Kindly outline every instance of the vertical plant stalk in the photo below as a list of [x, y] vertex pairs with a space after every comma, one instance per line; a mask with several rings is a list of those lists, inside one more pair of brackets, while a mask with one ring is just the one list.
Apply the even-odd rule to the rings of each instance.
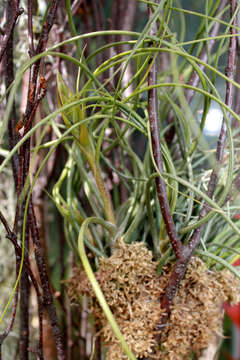
[[[37, 46], [35, 50], [35, 55], [39, 54], [45, 51], [50, 31], [53, 25], [55, 18], [58, 5], [61, 0], [53, 0], [50, 7], [44, 24], [42, 30]], [[41, 59], [35, 62], [32, 67], [30, 73], [30, 77], [28, 93], [28, 99], [25, 113], [24, 118], [24, 126], [29, 118], [34, 106], [37, 95], [37, 82], [38, 74], [41, 62]]]
[[[13, 42], [14, 28], [17, 18], [23, 10], [20, 11], [19, 6], [19, 1], [15, 1], [14, 4], [9, 0], [6, 5], [6, 23], [9, 24], [5, 31], [7, 35], [6, 47], [2, 42], [1, 52], [4, 56], [5, 82], [7, 88], [11, 85], [14, 80], [13, 50]], [[15, 102], [13, 104], [8, 123], [8, 132], [9, 146], [10, 150], [15, 146], [18, 140], [17, 134], [15, 132], [16, 115]], [[0, 345], [1, 345], [11, 331], [14, 324], [18, 302], [19, 292], [19, 286], [17, 286], [14, 296], [12, 312], [11, 320], [7, 328], [1, 336]], [[11, 161], [15, 188], [17, 188], [18, 180], [19, 159], [17, 154], [14, 155]], [[17, 278], [20, 267], [20, 263], [21, 257], [17, 252], [16, 248], [15, 246], [16, 260], [16, 276]], [[1, 220], [6, 230], [8, 235], [11, 234], [10, 228], [9, 228], [5, 219], [1, 215]], [[18, 211], [18, 206], [17, 204], [16, 215], [16, 223], [17, 225]], [[0, 360], [1, 358], [1, 349], [0, 351]], [[0, 60], [1, 62], [1, 55]]]
[[[59, 360], [64, 360], [65, 358], [63, 344], [57, 318], [56, 310], [50, 288], [46, 265], [43, 253], [39, 239], [39, 235], [32, 203], [30, 203], [27, 216], [27, 225], [26, 234], [30, 231], [35, 251], [35, 256], [41, 281], [43, 292], [43, 306], [45, 306], [48, 312], [54, 336]], [[41, 63], [40, 59], [33, 64], [30, 73], [29, 85], [28, 92], [27, 103], [22, 125], [24, 126], [24, 135], [31, 129], [33, 117], [42, 97], [45, 95], [44, 80], [40, 77], [39, 86], [37, 89], [38, 75]], [[25, 183], [28, 178], [29, 171], [30, 149], [30, 139], [28, 139], [20, 149], [19, 158], [19, 163], [17, 181], [18, 193], [19, 197], [24, 187]], [[35, 54], [39, 54], [46, 49], [49, 33], [54, 22], [58, 5], [60, 1], [58, 0], [53, 0], [51, 3], [35, 52]], [[20, 202], [21, 207], [20, 211], [20, 215], [24, 214], [25, 204], [24, 200]], [[30, 38], [32, 35], [32, 20], [28, 20]], [[34, 50], [32, 45], [30, 47], [30, 57]], [[15, 225], [17, 224], [18, 214], [18, 207], [17, 209]], [[29, 14], [31, 17], [31, 8]], [[31, 45], [33, 41], [30, 39]]]
[[[1, 335], [0, 333], [0, 360], [2, 360], [2, 345], [4, 341], [7, 337], [12, 329], [12, 327], [13, 327], [16, 315], [18, 300], [18, 287], [17, 287], [15, 292], [13, 301], [11, 318], [10, 322], [5, 330]], [[18, 264], [19, 263], [19, 259], [17, 259], [16, 262]], [[17, 265], [16, 268], [18, 270], [19, 270], [19, 266]]]
[[[8, 40], [5, 49], [3, 42], [1, 45], [1, 50], [4, 50], [3, 55], [5, 52], [4, 63], [5, 83], [7, 89], [11, 85], [14, 80], [13, 52], [13, 43], [14, 27], [15, 23], [10, 26], [12, 18], [16, 17], [16, 14], [20, 14], [23, 10], [20, 11], [19, 6], [19, 1], [14, 1], [13, 5], [11, 0], [8, 0], [6, 7], [6, 23], [10, 25], [6, 28], [5, 32], [8, 33]], [[16, 144], [17, 142], [17, 137], [15, 131], [16, 111], [15, 106], [15, 102], [13, 102], [12, 110], [10, 114], [8, 125], [8, 133], [10, 151]], [[12, 159], [12, 167], [15, 186], [17, 186], [17, 177], [18, 161], [18, 157], [15, 153]], [[7, 95], [8, 100], [9, 95]], [[1, 62], [1, 56], [0, 59]]]
[[[20, 329], [19, 352], [20, 360], [27, 360], [29, 352], [29, 307], [30, 283], [26, 266], [23, 266], [20, 282]], [[18, 204], [21, 204], [20, 212], [21, 234], [24, 234], [24, 217], [26, 202], [26, 198], [23, 201], [19, 200], [28, 178], [30, 159], [30, 139], [28, 139], [21, 147], [19, 153], [19, 172], [17, 188], [18, 200]], [[27, 105], [32, 104], [29, 109], [29, 117], [25, 116], [24, 126], [24, 136], [31, 127], [34, 115], [41, 99], [41, 94], [45, 95], [46, 89], [42, 93], [42, 80], [40, 75], [40, 83], [38, 89], [37, 88], [36, 83], [30, 83], [28, 91], [28, 98]], [[30, 58], [34, 53], [32, 18], [32, 3], [28, 3], [28, 28], [29, 50]], [[30, 235], [29, 220], [26, 224], [25, 240], [22, 239], [22, 247], [25, 246], [26, 261], [29, 266], [28, 252], [29, 254]], [[37, 90], [38, 96], [34, 95]], [[36, 89], [34, 92], [34, 84]], [[31, 70], [30, 75], [31, 77]]]
[[[148, 108], [149, 120], [151, 136], [151, 141], [154, 159], [159, 172], [161, 175], [163, 172], [163, 163], [161, 145], [159, 124], [158, 123], [158, 111], [157, 92], [156, 88], [153, 87], [157, 82], [156, 59], [152, 57], [150, 60], [149, 65], [150, 69], [148, 75], [148, 86], [154, 88], [150, 88], [148, 92]], [[183, 249], [182, 244], [179, 239], [177, 233], [174, 222], [172, 217], [167, 195], [166, 186], [162, 176], [158, 176], [155, 181], [156, 185], [158, 198], [162, 214], [166, 227], [166, 229], [169, 239], [177, 258], [181, 259], [183, 255]], [[157, 35], [156, 24], [155, 24], [151, 31], [150, 35]], [[148, 9], [149, 16], [151, 18], [152, 12], [149, 4]]]
[[43, 293], [43, 303], [47, 310], [50, 320], [55, 340], [57, 351], [58, 356], [58, 360], [65, 360], [65, 356], [64, 351], [62, 336], [59, 328], [57, 316], [52, 294], [51, 291], [47, 272], [47, 268], [46, 263], [44, 257], [44, 252], [41, 246], [39, 238], [39, 234], [35, 216], [32, 203], [30, 200], [29, 209], [29, 224], [34, 245], [34, 252], [37, 265], [41, 282]]
[[[20, 313], [19, 344], [19, 360], [26, 360], [30, 357], [28, 356], [29, 352], [29, 314], [29, 310], [30, 284], [29, 277], [27, 267], [23, 265], [20, 281], [20, 302], [19, 307]], [[25, 240], [25, 254], [26, 254], [25, 258], [28, 265], [29, 265], [28, 252], [29, 254], [29, 227], [27, 223], [26, 235]]]
[[32, 15], [32, 0], [28, 0], [27, 7], [28, 5], [28, 33], [29, 47], [29, 51], [30, 57], [34, 56], [35, 51], [34, 46], [33, 28]]
[[[35, 196], [36, 194], [34, 190], [37, 189], [38, 195], [43, 195], [43, 191], [41, 192], [42, 188], [47, 180], [45, 175], [45, 177], [42, 184], [36, 183], [33, 189], [33, 197], [34, 209], [39, 231], [40, 242], [45, 258], [47, 253], [46, 248], [46, 244], [44, 226], [44, 217], [43, 198]], [[43, 324], [42, 329], [43, 335], [42, 344], [43, 342], [43, 347], [42, 351], [45, 358], [56, 358], [56, 348], [54, 339], [48, 314], [45, 307], [42, 315], [43, 319]], [[40, 280], [39, 275], [36, 264], [34, 261], [31, 262], [33, 271], [37, 279]], [[31, 243], [30, 251], [34, 251], [34, 247]]]
[[[29, 304], [30, 282], [28, 276], [28, 272], [25, 266], [22, 271], [22, 276], [20, 282], [20, 323], [19, 356], [20, 360], [28, 359], [29, 335]], [[6, 19], [7, 23], [6, 34], [6, 42], [2, 44], [1, 54], [5, 53], [5, 71], [6, 87], [9, 87], [14, 80], [13, 51], [13, 38], [14, 26], [18, 16], [22, 13], [22, 9], [19, 9], [19, 1], [8, 1], [6, 7]], [[9, 142], [11, 150], [16, 145], [17, 141], [17, 137], [15, 133], [15, 122], [16, 118], [15, 103], [13, 103], [13, 107], [10, 116], [8, 126]], [[12, 160], [13, 177], [15, 182], [15, 187], [18, 187], [19, 179], [21, 183], [21, 177], [18, 177], [18, 157], [16, 153]], [[18, 298], [18, 287], [14, 297], [14, 304], [12, 316], [8, 329], [6, 329], [3, 339], [8, 335], [13, 325], [15, 317]], [[16, 272], [18, 277], [20, 258], [15, 249], [16, 255]], [[28, 248], [29, 239], [27, 235], [26, 244], [26, 248]], [[18, 212], [18, 205], [15, 213], [18, 214]], [[17, 222], [18, 215], [15, 217]], [[1, 55], [0, 56], [1, 61]]]
[[[11, 44], [13, 35], [15, 25], [18, 18], [24, 11], [23, 8], [19, 8], [19, 0], [14, 0], [7, 3], [7, 7], [8, 9], [10, 4], [11, 6], [11, 14], [10, 18], [7, 14], [7, 20], [6, 24], [7, 24], [5, 29], [3, 39], [1, 40], [0, 53], [0, 63], [9, 45], [9, 41]], [[9, 11], [7, 11], [8, 13], [9, 15]]]
[[[70, 301], [69, 297], [66, 297], [65, 307], [66, 311], [66, 327], [67, 327], [66, 331], [67, 339], [66, 338], [67, 346], [67, 353], [66, 360], [72, 360], [73, 353], [72, 349], [73, 345], [73, 315]], [[72, 251], [69, 255], [69, 259], [70, 275], [71, 276], [73, 271], [74, 261], [74, 257]]]
[[[188, 244], [184, 248], [184, 255], [183, 259], [179, 259], [177, 260], [171, 275], [164, 295], [161, 301], [161, 306], [166, 312], [163, 317], [159, 326], [163, 326], [165, 324], [169, 314], [172, 301], [175, 296], [181, 281], [185, 274], [187, 267], [192, 255], [199, 244], [202, 234], [206, 224], [204, 224], [195, 230]], [[226, 69], [226, 75], [232, 80], [234, 79], [235, 65], [237, 42], [237, 37], [230, 37], [228, 56], [228, 61]], [[222, 162], [223, 158], [223, 152], [226, 140], [226, 123], [223, 121], [218, 141], [217, 148], [216, 159], [219, 166]], [[207, 195], [212, 198], [218, 179], [216, 169], [213, 169], [211, 175], [208, 186]], [[233, 100], [233, 86], [231, 82], [227, 81], [226, 86], [226, 91], [225, 104], [232, 108]], [[210, 209], [205, 202], [199, 216], [199, 220], [205, 216], [210, 210]], [[230, 0], [230, 17], [232, 17], [236, 8], [236, 0]], [[230, 34], [234, 35], [237, 31], [231, 27], [230, 30]], [[236, 17], [233, 20], [233, 25], [236, 25]], [[158, 342], [160, 339], [160, 334], [157, 338]]]
[[[42, 347], [42, 317], [43, 309], [42, 298], [39, 289], [38, 284], [34, 276], [27, 259], [25, 254], [24, 259], [24, 264], [26, 269], [35, 289], [37, 296], [38, 305], [39, 325], [39, 338], [38, 351], [37, 351], [40, 360], [43, 360]], [[16, 235], [12, 232], [5, 218], [0, 211], [0, 219], [7, 233], [6, 237], [11, 241], [15, 249], [16, 256], [17, 260], [16, 269], [16, 273], [18, 276], [20, 262], [22, 255], [22, 249], [18, 244]], [[11, 330], [14, 322], [14, 318], [16, 314], [16, 310], [17, 306], [16, 302], [14, 300], [12, 318], [10, 323], [4, 333], [0, 335], [0, 360], [1, 358], [1, 346], [3, 341], [7, 336]], [[18, 287], [15, 294], [15, 298], [18, 298]]]
[[[12, 307], [12, 309], [11, 318], [9, 323], [4, 331], [0, 335], [0, 360], [2, 360], [2, 345], [4, 341], [7, 337], [11, 331], [13, 327], [15, 321], [17, 309], [19, 288], [18, 285], [15, 291], [14, 296]], [[16, 278], [17, 278], [20, 266], [20, 259], [15, 250], [16, 258]], [[5, 227], [4, 222], [5, 221], [2, 221], [3, 216], [0, 213], [0, 219]]]

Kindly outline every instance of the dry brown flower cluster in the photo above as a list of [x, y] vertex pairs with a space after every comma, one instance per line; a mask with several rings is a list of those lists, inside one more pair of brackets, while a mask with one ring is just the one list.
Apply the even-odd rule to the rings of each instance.
[[[223, 313], [222, 308], [223, 301], [232, 301], [236, 303], [240, 300], [240, 282], [229, 271], [217, 272], [209, 271], [204, 263], [198, 258], [193, 258], [190, 263], [184, 279], [172, 306], [169, 325], [165, 327], [161, 334], [161, 345], [155, 343], [156, 328], [161, 318], [163, 311], [160, 307], [160, 299], [166, 287], [171, 267], [167, 265], [162, 276], [156, 274], [157, 263], [152, 260], [152, 253], [141, 243], [136, 243], [129, 245], [119, 241], [113, 255], [109, 258], [100, 258], [99, 268], [95, 274], [107, 301], [114, 315], [122, 333], [131, 350], [137, 358], [148, 357], [159, 359], [176, 360], [183, 360], [193, 353], [200, 354], [214, 338], [217, 334], [221, 334]], [[122, 349], [96, 300], [94, 292], [84, 272], [80, 269], [75, 269], [74, 276], [67, 282], [69, 298], [74, 302], [82, 295], [88, 295], [92, 300], [92, 308], [98, 326], [101, 330], [101, 334], [105, 343], [108, 347], [107, 360], [123, 360], [127, 358]]]

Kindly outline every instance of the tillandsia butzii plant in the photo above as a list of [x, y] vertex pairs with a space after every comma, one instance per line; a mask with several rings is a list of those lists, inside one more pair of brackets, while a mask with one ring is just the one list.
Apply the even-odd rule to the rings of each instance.
[[[239, 45], [238, 41], [240, 4], [237, 0], [207, 0], [191, 9], [181, 0], [75, 1], [66, 0], [64, 7], [58, 0], [36, 2], [26, 1], [21, 9], [19, 2], [7, 0], [5, 13], [5, 27], [1, 37], [0, 59], [5, 79], [5, 88], [1, 94], [2, 129], [0, 154], [2, 158], [0, 172], [11, 170], [16, 196], [15, 213], [12, 220], [0, 208], [0, 220], [16, 253], [16, 279], [2, 312], [0, 322], [5, 318], [9, 321], [0, 335], [0, 356], [5, 341], [13, 327], [19, 300], [19, 360], [28, 359], [30, 350], [40, 359], [89, 359], [93, 360], [214, 359], [223, 338], [223, 303], [237, 304], [240, 300], [240, 267], [231, 265], [240, 257], [239, 194], [239, 123], [240, 119], [239, 82]], [[20, 17], [28, 28], [19, 27], [19, 52], [22, 37], [28, 39], [30, 60], [19, 56], [14, 65], [14, 30]], [[209, 123], [220, 127], [214, 137], [208, 131]], [[30, 342], [30, 327], [35, 327], [34, 342]], [[30, 312], [30, 302], [35, 303], [37, 311]], [[188, 30], [192, 23], [195, 30]]]

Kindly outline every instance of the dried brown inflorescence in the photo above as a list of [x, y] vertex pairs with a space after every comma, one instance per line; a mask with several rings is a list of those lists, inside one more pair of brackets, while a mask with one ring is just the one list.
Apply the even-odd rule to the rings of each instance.
[[[200, 354], [217, 335], [221, 334], [223, 312], [222, 307], [223, 301], [231, 301], [236, 302], [240, 301], [240, 282], [228, 271], [217, 272], [209, 271], [204, 263], [198, 258], [193, 258], [190, 263], [188, 269], [173, 303], [168, 324], [161, 330], [161, 344], [155, 344], [156, 330], [164, 310], [160, 309], [160, 299], [166, 287], [172, 266], [166, 266], [162, 275], [158, 276], [156, 272], [157, 263], [152, 260], [152, 254], [143, 243], [136, 243], [129, 245], [119, 241], [113, 255], [109, 258], [100, 258], [99, 268], [95, 274], [98, 281], [123, 335], [130, 348], [137, 358], [149, 357], [159, 359], [180, 360], [185, 359], [193, 353]], [[94, 292], [83, 270], [78, 268], [74, 271], [74, 276], [67, 282], [69, 298], [73, 301], [78, 300], [81, 295], [88, 295], [92, 300], [92, 309], [105, 344], [108, 346], [107, 360], [123, 360], [127, 358], [113, 332], [96, 300]]]

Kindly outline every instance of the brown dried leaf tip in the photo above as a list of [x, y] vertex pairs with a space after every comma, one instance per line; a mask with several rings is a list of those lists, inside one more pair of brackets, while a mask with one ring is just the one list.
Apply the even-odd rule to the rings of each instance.
[[[208, 270], [204, 263], [198, 258], [193, 258], [185, 275], [171, 309], [169, 324], [161, 333], [161, 344], [157, 345], [155, 341], [157, 325], [161, 318], [163, 311], [160, 307], [160, 300], [166, 287], [170, 273], [171, 266], [166, 266], [162, 277], [156, 274], [157, 263], [152, 260], [152, 254], [143, 243], [136, 243], [129, 245], [119, 241], [113, 255], [109, 258], [100, 258], [99, 268], [95, 274], [103, 292], [128, 345], [137, 358], [149, 357], [159, 359], [185, 359], [193, 353], [200, 354], [214, 338], [217, 334], [221, 333], [223, 312], [222, 305], [224, 301], [239, 301], [240, 283], [230, 272], [226, 271], [216, 273]], [[88, 295], [92, 300], [92, 309], [96, 322], [105, 343], [108, 347], [107, 360], [123, 360], [127, 358], [113, 332], [96, 300], [94, 292], [83, 270], [78, 268], [74, 271], [74, 276], [67, 281], [68, 293], [71, 301], [78, 301], [82, 295]], [[151, 352], [155, 348], [155, 355]]]

